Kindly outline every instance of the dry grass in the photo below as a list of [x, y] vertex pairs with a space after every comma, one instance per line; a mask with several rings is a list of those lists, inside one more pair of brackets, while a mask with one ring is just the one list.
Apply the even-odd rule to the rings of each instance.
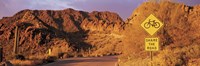
[[92, 46], [91, 48], [87, 48], [89, 49], [84, 53], [83, 51], [83, 56], [96, 56], [94, 57], [104, 56], [113, 55], [120, 54], [122, 50], [119, 50], [123, 47], [121, 47], [122, 43], [121, 40], [123, 39], [122, 35], [118, 34], [113, 32], [114, 33], [110, 32], [102, 32], [95, 31], [88, 33], [88, 36], [86, 40], [84, 41], [87, 43], [92, 45]]
[[[153, 59], [152, 63], [154, 64], [152, 65], [159, 66], [187, 66], [185, 65], [192, 66], [198, 66], [199, 64], [198, 65], [199, 59], [198, 59], [200, 56], [200, 45], [196, 44], [192, 44], [194, 45], [187, 46], [180, 48], [181, 47], [177, 48], [179, 47], [174, 48], [170, 47], [166, 48], [158, 53], [154, 52]], [[141, 56], [137, 56], [137, 57], [133, 55], [130, 56], [126, 55], [124, 55], [129, 57], [126, 58], [122, 56], [120, 57], [126, 59], [124, 62], [124, 60], [120, 61], [121, 66], [145, 66], [149, 65], [151, 61], [150, 59], [150, 55], [146, 56], [143, 58], [141, 58], [142, 54]]]
[[[68, 46], [67, 44], [67, 46], [65, 45], [63, 46], [56, 46], [52, 47], [51, 51], [52, 49], [52, 51], [50, 55], [48, 56], [54, 56], [58, 58], [63, 58], [63, 56], [68, 54], [72, 51], [71, 50]], [[66, 56], [65, 58], [67, 58]]]
[[11, 60], [10, 62], [15, 66], [33, 66], [43, 64], [43, 60]]
[[190, 59], [188, 65], [189, 66], [199, 66], [200, 64], [200, 58], [196, 58], [198, 59]]
[[155, 57], [154, 63], [155, 62], [158, 64], [156, 65], [167, 66], [178, 66], [176, 65], [181, 66], [191, 64], [191, 61], [188, 61], [196, 58], [199, 58], [200, 56], [200, 51], [199, 53], [200, 49], [200, 45], [196, 44], [192, 44], [194, 45], [187, 46], [180, 48], [177, 47], [177, 48], [172, 49], [168, 48], [162, 51], [156, 56]]
[[51, 49], [51, 51], [52, 49], [51, 54], [47, 54], [49, 53], [47, 49], [46, 53], [40, 54], [36, 54], [28, 56], [26, 56], [26, 60], [19, 60], [13, 59], [15, 60], [10, 60], [11, 63], [16, 66], [32, 66], [44, 64], [48, 63], [53, 62], [58, 59], [63, 58], [65, 58], [70, 57], [75, 55], [77, 53], [71, 53], [70, 55], [71, 50], [72, 52], [71, 48], [69, 48], [68, 44], [67, 44], [63, 41], [59, 41], [55, 42], [56, 44], [61, 43], [63, 43], [56, 46], [52, 46]]

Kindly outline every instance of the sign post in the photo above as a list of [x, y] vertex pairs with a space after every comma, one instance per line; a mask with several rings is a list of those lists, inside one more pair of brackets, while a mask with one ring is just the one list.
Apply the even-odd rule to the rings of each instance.
[[[163, 23], [157, 19], [154, 15], [151, 14], [150, 16], [146, 18], [144, 22], [143, 21], [141, 25], [152, 37], [163, 25]], [[153, 56], [152, 58], [153, 54], [153, 51], [158, 51], [159, 49], [159, 38], [155, 37], [157, 38], [153, 37], [155, 38], [145, 38], [145, 49], [146, 51], [150, 51], [151, 66], [153, 66], [152, 60], [153, 62]]]

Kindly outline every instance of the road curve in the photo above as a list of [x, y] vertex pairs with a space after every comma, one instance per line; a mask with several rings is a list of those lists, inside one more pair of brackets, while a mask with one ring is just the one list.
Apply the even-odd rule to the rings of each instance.
[[46, 66], [116, 66], [117, 64], [116, 65], [117, 60], [117, 56], [105, 56], [103, 57], [94, 57], [80, 58], [66, 58], [68, 59], [59, 60], [55, 62], [49, 64], [43, 65]]

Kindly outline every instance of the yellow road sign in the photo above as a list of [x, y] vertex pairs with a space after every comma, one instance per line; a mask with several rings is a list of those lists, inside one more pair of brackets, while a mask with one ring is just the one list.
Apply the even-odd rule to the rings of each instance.
[[157, 19], [154, 15], [151, 14], [150, 16], [146, 18], [144, 22], [142, 22], [141, 26], [151, 35], [152, 35], [158, 31], [160, 27], [161, 28], [163, 25], [163, 23]]
[[159, 49], [159, 39], [157, 38], [145, 38], [145, 50], [148, 51], [158, 51]]

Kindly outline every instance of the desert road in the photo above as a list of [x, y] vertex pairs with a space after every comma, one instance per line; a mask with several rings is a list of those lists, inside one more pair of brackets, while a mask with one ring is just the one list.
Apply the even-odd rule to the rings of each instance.
[[117, 60], [117, 56], [106, 56], [102, 57], [94, 57], [80, 58], [69, 58], [61, 60], [59, 60], [55, 62], [44, 65], [45, 66], [116, 66], [117, 64], [116, 65]]

